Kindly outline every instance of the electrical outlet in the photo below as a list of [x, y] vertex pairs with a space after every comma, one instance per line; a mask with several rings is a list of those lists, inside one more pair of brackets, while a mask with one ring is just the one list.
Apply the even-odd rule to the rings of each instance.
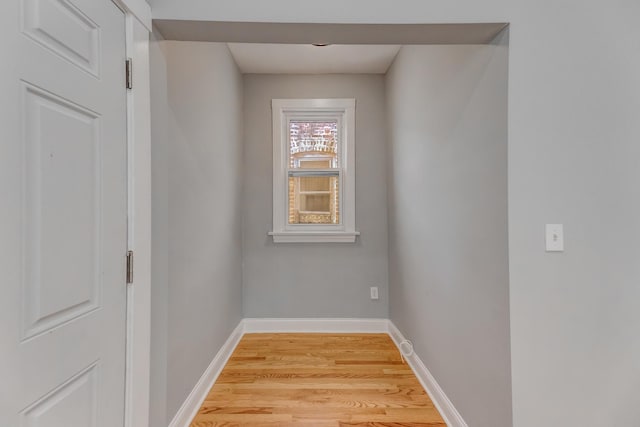
[[378, 300], [379, 298], [378, 291], [378, 287], [371, 287], [370, 290], [370, 298], [373, 300]]

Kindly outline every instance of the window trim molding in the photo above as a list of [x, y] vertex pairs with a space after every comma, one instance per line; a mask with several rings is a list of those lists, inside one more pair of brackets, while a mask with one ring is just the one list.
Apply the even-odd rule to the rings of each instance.
[[[273, 229], [268, 234], [273, 237], [275, 243], [316, 242], [354, 242], [359, 234], [355, 228], [355, 98], [334, 98], [332, 99], [272, 99], [273, 153]], [[294, 225], [288, 224], [287, 205], [288, 189], [287, 185], [288, 151], [284, 142], [288, 134], [287, 124], [291, 116], [302, 116], [306, 114], [317, 117], [328, 115], [338, 117], [341, 138], [338, 152], [342, 169], [340, 206], [341, 224], [306, 224]]]

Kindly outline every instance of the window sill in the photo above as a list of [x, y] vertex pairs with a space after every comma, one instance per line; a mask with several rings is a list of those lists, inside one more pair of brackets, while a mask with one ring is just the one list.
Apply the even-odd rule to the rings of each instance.
[[269, 232], [268, 235], [272, 236], [274, 243], [351, 243], [355, 242], [359, 232], [348, 232], [336, 231], [334, 232]]

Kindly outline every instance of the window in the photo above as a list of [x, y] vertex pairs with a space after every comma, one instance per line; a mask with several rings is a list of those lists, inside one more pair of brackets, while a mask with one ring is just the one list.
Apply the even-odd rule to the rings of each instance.
[[355, 231], [355, 99], [273, 99], [272, 104], [273, 126], [273, 231], [269, 233], [276, 242], [354, 242], [359, 233]]

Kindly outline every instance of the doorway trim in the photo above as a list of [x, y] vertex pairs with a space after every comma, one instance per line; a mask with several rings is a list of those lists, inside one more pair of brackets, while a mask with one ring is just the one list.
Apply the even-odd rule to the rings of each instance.
[[[127, 285], [125, 395], [125, 416], [123, 422], [123, 427], [147, 427], [149, 423], [150, 366], [151, 258], [151, 153], [150, 114], [149, 36], [152, 28], [151, 8], [145, 0], [111, 0], [125, 12], [126, 57], [133, 61], [133, 87], [127, 91], [127, 169], [128, 201], [127, 205], [128, 227], [127, 246], [135, 255], [135, 266], [132, 283]], [[123, 85], [125, 74], [123, 65]]]

